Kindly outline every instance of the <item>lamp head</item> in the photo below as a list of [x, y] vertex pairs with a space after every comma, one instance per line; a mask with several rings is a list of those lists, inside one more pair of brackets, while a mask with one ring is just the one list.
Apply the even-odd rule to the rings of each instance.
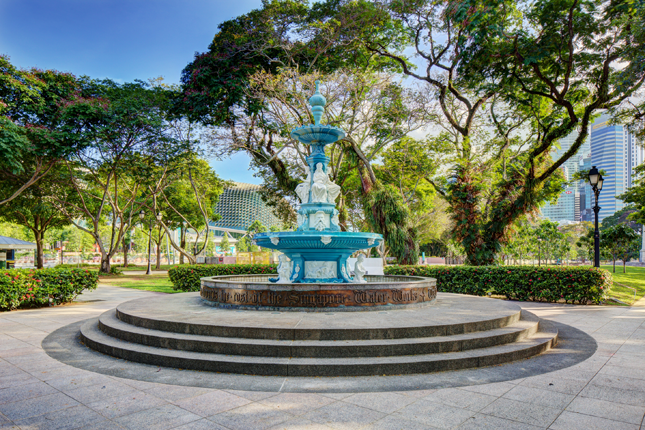
[[145, 215], [145, 214], [144, 210], [141, 210], [139, 214], [139, 218], [142, 220], [144, 219]]
[[588, 174], [589, 182], [592, 187], [596, 186], [599, 180], [600, 174], [596, 166], [593, 166], [591, 170], [590, 170]]
[[597, 187], [598, 191], [602, 190], [604, 179], [601, 174], [600, 176], [599, 174], [599, 178], [597, 183]]
[[159, 221], [161, 221], [163, 216], [164, 215], [160, 212], [158, 212], [156, 216], [156, 219]]

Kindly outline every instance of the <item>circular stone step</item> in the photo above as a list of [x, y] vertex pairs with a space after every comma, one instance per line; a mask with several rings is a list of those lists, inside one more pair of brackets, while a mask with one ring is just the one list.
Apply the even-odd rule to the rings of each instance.
[[116, 317], [125, 323], [139, 327], [161, 331], [207, 336], [283, 340], [354, 340], [414, 338], [454, 335], [502, 328], [515, 323], [520, 319], [521, 308], [516, 304], [500, 300], [446, 293], [439, 294], [434, 306], [428, 307], [387, 311], [310, 313], [302, 312], [264, 312], [213, 308], [204, 304], [197, 292], [133, 300], [119, 305], [116, 310]]
[[424, 373], [494, 365], [531, 357], [552, 348], [557, 343], [557, 331], [551, 323], [543, 321], [513, 303], [493, 299], [440, 293], [434, 307], [378, 312], [348, 313], [280, 313], [226, 310], [213, 308], [203, 303], [195, 292], [129, 301], [81, 326], [80, 336], [85, 345], [100, 352], [131, 361], [163, 366], [231, 373], [284, 376], [355, 376]]
[[116, 318], [115, 311], [110, 310], [99, 317], [98, 326], [102, 332], [114, 338], [133, 343], [167, 349], [233, 355], [284, 357], [369, 357], [426, 354], [462, 351], [505, 344], [527, 338], [538, 331], [539, 320], [532, 314], [523, 311], [521, 320], [505, 327], [491, 330], [455, 335], [415, 338], [327, 341], [254, 339], [193, 335], [147, 329], [130, 325]]

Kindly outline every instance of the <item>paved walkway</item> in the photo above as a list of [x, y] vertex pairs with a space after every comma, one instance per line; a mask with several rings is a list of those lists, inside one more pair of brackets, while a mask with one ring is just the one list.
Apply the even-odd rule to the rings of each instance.
[[377, 393], [302, 394], [208, 389], [150, 383], [107, 376], [71, 367], [48, 357], [40, 346], [42, 339], [50, 332], [73, 322], [96, 316], [122, 302], [156, 293], [114, 287], [102, 286], [97, 290], [81, 296], [82, 303], [53, 308], [0, 313], [0, 429], [172, 429], [377, 429], [586, 429], [642, 429], [645, 410], [645, 307], [622, 307], [570, 306], [533, 303], [521, 304], [524, 308], [542, 317], [574, 326], [592, 335], [600, 345], [597, 352], [589, 359], [573, 367], [529, 378], [491, 384], [435, 390]]

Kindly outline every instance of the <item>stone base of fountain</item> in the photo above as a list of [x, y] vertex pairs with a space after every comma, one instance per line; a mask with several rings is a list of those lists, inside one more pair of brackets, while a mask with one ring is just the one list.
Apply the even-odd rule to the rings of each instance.
[[432, 306], [372, 312], [338, 312], [332, 308], [324, 312], [262, 312], [209, 307], [197, 292], [131, 300], [82, 325], [80, 335], [83, 344], [99, 352], [130, 361], [166, 367], [228, 373], [295, 377], [393, 375], [424, 373], [491, 366], [528, 358], [549, 350], [556, 345], [558, 333], [554, 325], [522, 310], [517, 304], [501, 300], [454, 294], [440, 293]]
[[365, 276], [366, 283], [358, 284], [316, 282], [287, 284], [269, 282], [276, 275], [237, 275], [202, 278], [200, 294], [205, 303], [219, 308], [232, 309], [275, 311], [339, 312], [344, 311], [389, 310], [413, 307], [422, 307], [432, 305], [437, 296], [436, 280], [432, 278], [405, 276]]

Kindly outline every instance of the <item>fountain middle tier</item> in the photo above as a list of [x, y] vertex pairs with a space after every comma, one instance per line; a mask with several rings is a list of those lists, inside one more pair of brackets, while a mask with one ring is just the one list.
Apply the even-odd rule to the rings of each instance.
[[335, 283], [346, 283], [359, 282], [350, 275], [355, 268], [348, 267], [347, 260], [355, 251], [379, 246], [384, 237], [377, 233], [359, 232], [322, 231], [309, 230], [305, 231], [275, 232], [259, 233], [253, 239], [261, 247], [279, 250], [288, 257], [290, 261], [282, 258], [278, 270], [280, 276], [277, 282], [284, 283], [314, 283], [318, 282]]

